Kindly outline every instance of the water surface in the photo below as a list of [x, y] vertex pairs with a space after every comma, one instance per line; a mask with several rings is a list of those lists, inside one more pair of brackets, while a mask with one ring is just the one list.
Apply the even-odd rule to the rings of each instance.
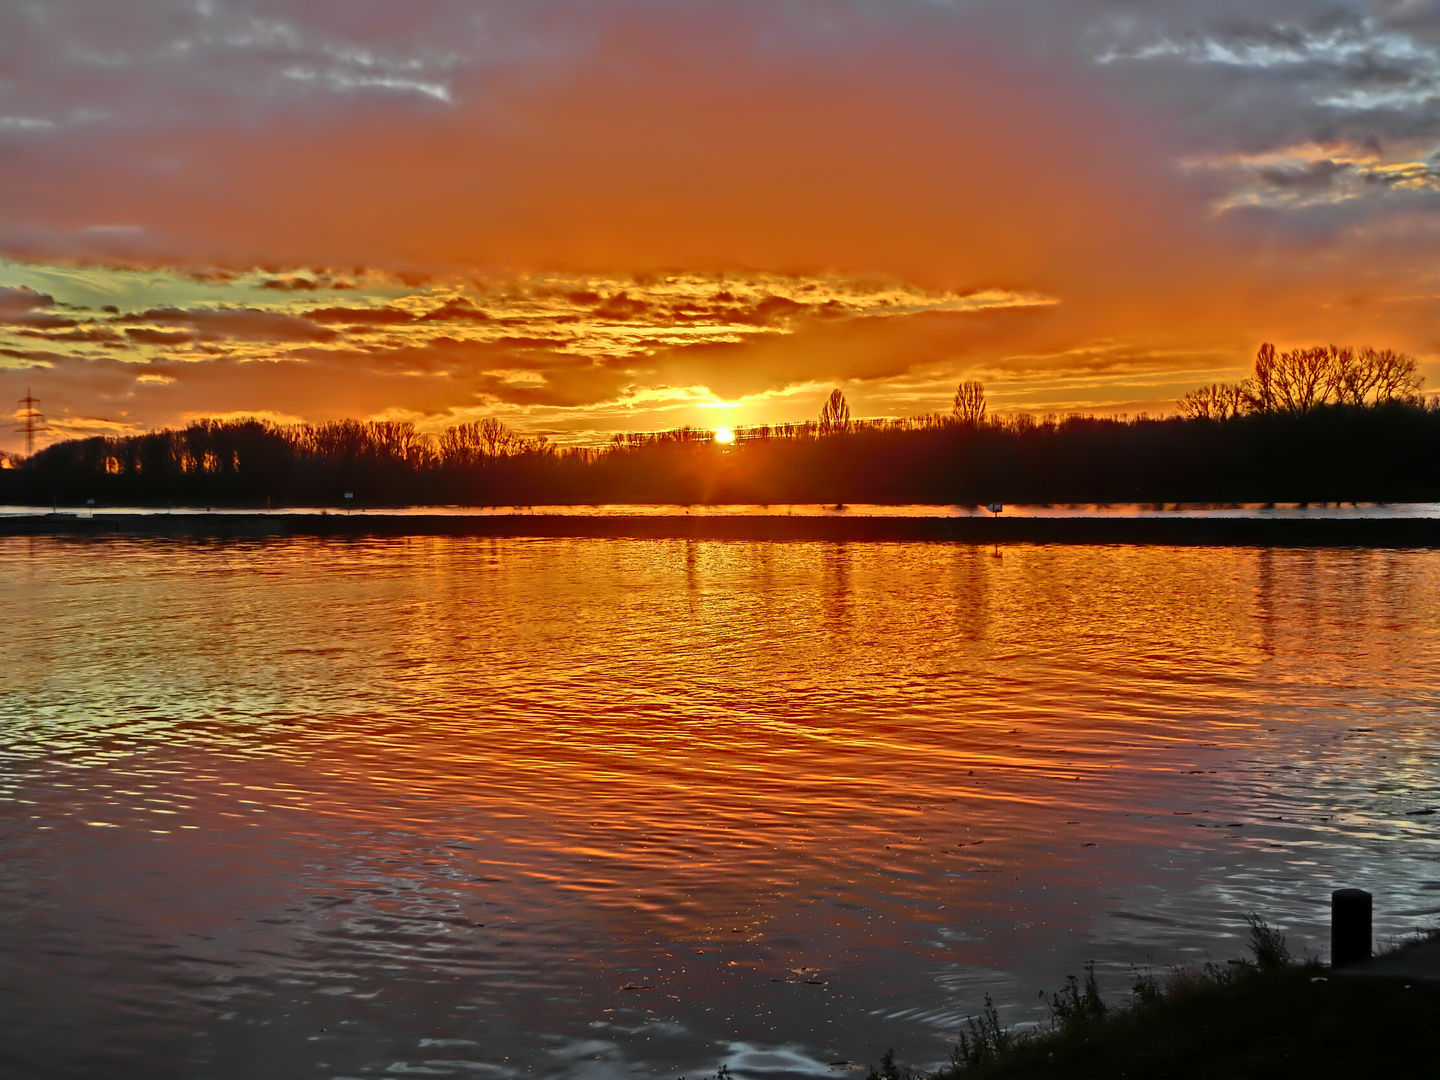
[[787, 504], [587, 504], [469, 506], [451, 505], [289, 507], [225, 506], [34, 506], [0, 505], [0, 517], [44, 517], [55, 512], [99, 517], [168, 514], [232, 516], [268, 515], [281, 517], [339, 513], [361, 517], [505, 517], [524, 516], [599, 517], [831, 517], [920, 519], [987, 518], [997, 513], [1012, 517], [1069, 518], [1232, 518], [1270, 520], [1425, 519], [1440, 517], [1440, 502], [1367, 503], [1169, 503], [1005, 504], [996, 512], [985, 506], [925, 503]]
[[1293, 944], [1324, 951], [1329, 890], [1356, 883], [1376, 892], [1381, 936], [1421, 926], [1440, 908], [1439, 821], [1440, 552], [1188, 549], [929, 545], [440, 538], [233, 541], [0, 539], [0, 606], [7, 632], [0, 728], [0, 1073], [28, 1077], [703, 1076], [725, 1060], [740, 1074], [842, 1074], [893, 1046], [903, 1060], [935, 1063], [989, 992], [1012, 1022], [1036, 1016], [1038, 995], [1093, 958], [1102, 989], [1123, 997], [1133, 968], [1239, 955], [1246, 911], [1285, 925]]

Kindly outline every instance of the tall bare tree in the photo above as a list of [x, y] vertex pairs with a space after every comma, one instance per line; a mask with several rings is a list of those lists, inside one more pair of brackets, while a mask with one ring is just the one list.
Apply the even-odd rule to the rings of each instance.
[[831, 394], [822, 408], [819, 419], [820, 434], [835, 434], [847, 432], [850, 427], [850, 409], [842, 391], [837, 388]]
[[1275, 386], [1276, 378], [1277, 353], [1274, 344], [1266, 342], [1261, 344], [1257, 352], [1253, 376], [1240, 384], [1245, 392], [1248, 411], [1267, 413], [1275, 411], [1278, 407], [1278, 398]]
[[977, 426], [985, 421], [987, 406], [983, 384], [977, 381], [966, 381], [959, 384], [953, 400], [952, 415], [955, 421], [968, 426]]

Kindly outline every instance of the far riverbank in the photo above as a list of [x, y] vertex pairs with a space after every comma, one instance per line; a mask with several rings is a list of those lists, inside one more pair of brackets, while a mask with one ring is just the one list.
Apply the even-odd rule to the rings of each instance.
[[1387, 547], [1440, 548], [1440, 517], [1321, 516], [1311, 517], [1163, 515], [1044, 516], [1036, 511], [1014, 516], [883, 516], [876, 514], [721, 514], [704, 512], [630, 513], [612, 508], [604, 514], [526, 512], [500, 513], [321, 511], [295, 512], [148, 512], [115, 510], [0, 515], [0, 536], [164, 536], [206, 538], [280, 536], [351, 537], [384, 536], [442, 536], [855, 542], [924, 541], [978, 544], [1149, 544], [1179, 546]]

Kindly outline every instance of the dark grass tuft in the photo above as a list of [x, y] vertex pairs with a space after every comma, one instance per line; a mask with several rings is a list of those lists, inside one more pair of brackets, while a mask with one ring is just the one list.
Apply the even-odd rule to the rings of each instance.
[[1256, 913], [1250, 913], [1245, 917], [1250, 933], [1250, 948], [1256, 965], [1263, 970], [1272, 970], [1286, 967], [1293, 963], [1293, 958], [1288, 948], [1284, 934], [1278, 929], [1271, 929]]
[[931, 1080], [990, 1078], [997, 1080], [1111, 1080], [1118, 1077], [1200, 1080], [1353, 1077], [1417, 1077], [1431, 1075], [1440, 1038], [1440, 985], [1406, 980], [1329, 976], [1329, 969], [1299, 965], [1267, 970], [1249, 965], [1211, 968], [1210, 973], [1182, 980], [1154, 1000], [1111, 1011], [1104, 1021], [1073, 1030], [1061, 1029], [1019, 1041], [1008, 1053], [979, 1067], [941, 1069]]
[[1049, 1026], [1028, 1032], [1004, 1027], [989, 995], [980, 1014], [967, 1020], [947, 1065], [927, 1077], [897, 1063], [889, 1051], [866, 1080], [967, 1080], [971, 1078], [1096, 1080], [1120, 1077], [1209, 1080], [1433, 1075], [1440, 1038], [1440, 982], [1336, 974], [1313, 958], [1295, 959], [1282, 932], [1253, 914], [1246, 917], [1252, 960], [1174, 969], [1162, 980], [1152, 970], [1136, 971], [1130, 1003], [1119, 1006], [1105, 1004], [1089, 963], [1083, 981], [1073, 976], [1055, 994], [1042, 994], [1052, 1012]]

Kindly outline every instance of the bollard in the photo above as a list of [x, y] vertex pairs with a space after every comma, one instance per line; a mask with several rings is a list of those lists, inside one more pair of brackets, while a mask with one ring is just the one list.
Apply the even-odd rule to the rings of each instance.
[[1332, 892], [1332, 967], [1336, 968], [1371, 958], [1372, 897], [1370, 893], [1353, 887]]

